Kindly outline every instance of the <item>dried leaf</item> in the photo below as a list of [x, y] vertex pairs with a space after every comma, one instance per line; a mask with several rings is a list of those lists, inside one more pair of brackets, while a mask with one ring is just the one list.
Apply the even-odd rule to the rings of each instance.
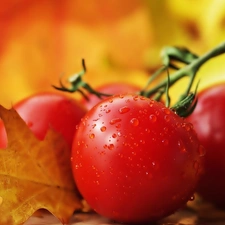
[[6, 109], [0, 105], [0, 115], [5, 125], [8, 137], [8, 148], [0, 151], [0, 225], [17, 225], [22, 224], [36, 211], [41, 208], [46, 209], [59, 219], [63, 223], [68, 223], [71, 216], [75, 210], [81, 209], [81, 202], [78, 196], [76, 187], [72, 175], [70, 164], [70, 156], [68, 147], [60, 135], [50, 129], [44, 141], [39, 141], [29, 129], [14, 109]]

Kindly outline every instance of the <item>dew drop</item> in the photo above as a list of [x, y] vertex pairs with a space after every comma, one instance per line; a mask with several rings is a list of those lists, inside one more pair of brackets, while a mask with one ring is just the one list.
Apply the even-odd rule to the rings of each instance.
[[137, 96], [136, 94], [133, 98], [134, 101], [137, 101], [139, 98], [138, 94]]
[[154, 103], [155, 103], [154, 100], [150, 100], [149, 105], [151, 107], [153, 107]]
[[170, 117], [167, 115], [165, 115], [164, 118], [166, 122], [169, 122], [170, 121]]
[[169, 115], [170, 113], [170, 109], [168, 108], [164, 108], [162, 109], [165, 114]]
[[157, 170], [159, 167], [158, 163], [154, 161], [153, 160], [152, 165], [153, 169]]
[[121, 121], [121, 119], [119, 118], [115, 118], [111, 120], [110, 123], [112, 125], [113, 125]]
[[194, 201], [195, 200], [195, 196], [193, 194], [189, 199], [189, 201]]
[[113, 99], [109, 99], [109, 103], [113, 103]]
[[152, 113], [149, 117], [150, 121], [152, 122], [156, 122], [157, 121], [157, 117], [153, 114]]
[[126, 106], [123, 106], [125, 107], [121, 107], [119, 110], [119, 113], [123, 114], [129, 112], [130, 110], [130, 108]]
[[136, 118], [132, 118], [130, 121], [130, 123], [134, 126], [138, 126], [139, 124], [139, 120]]
[[28, 123], [27, 121], [27, 125], [30, 129], [33, 125], [33, 122], [29, 121]]
[[94, 137], [95, 139], [95, 134], [93, 133], [92, 132], [89, 136], [89, 138], [93, 139]]
[[114, 145], [113, 144], [109, 144], [108, 147], [109, 150], [113, 150], [114, 149]]
[[187, 152], [184, 144], [182, 140], [179, 140], [177, 143], [179, 148], [181, 151], [182, 152]]
[[206, 154], [206, 150], [205, 149], [201, 144], [198, 149], [199, 155], [200, 157], [205, 155]]
[[106, 113], [110, 113], [111, 111], [112, 110], [108, 109], [107, 108]]
[[169, 142], [167, 139], [163, 139], [162, 142], [164, 145], [165, 146], [167, 146]]
[[112, 137], [115, 138], [117, 137], [117, 134], [113, 133], [115, 134], [112, 134]]
[[106, 130], [106, 127], [104, 126], [103, 126], [99, 129], [103, 132], [107, 131]]

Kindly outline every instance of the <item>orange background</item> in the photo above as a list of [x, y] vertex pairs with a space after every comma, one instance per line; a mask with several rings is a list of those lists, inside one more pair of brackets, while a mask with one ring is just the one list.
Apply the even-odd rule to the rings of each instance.
[[[160, 50], [166, 45], [179, 45], [187, 47], [198, 54], [202, 54], [214, 47], [225, 40], [225, 1], [212, 0], [160, 0], [156, 1], [144, 0], [111, 0], [107, 1], [101, 0], [96, 1], [84, 0], [1, 0], [0, 8], [0, 103], [6, 107], [31, 94], [40, 91], [55, 91], [50, 84], [58, 84], [59, 77], [63, 74], [65, 78], [81, 70], [81, 58], [85, 59], [88, 71], [84, 79], [94, 86], [111, 81], [124, 81], [144, 85], [151, 71], [160, 65]], [[224, 63], [225, 57], [221, 56], [203, 66], [198, 75], [201, 79], [200, 88], [224, 79], [225, 68]], [[73, 94], [75, 98], [79, 94]], [[176, 86], [173, 91], [177, 91]]]

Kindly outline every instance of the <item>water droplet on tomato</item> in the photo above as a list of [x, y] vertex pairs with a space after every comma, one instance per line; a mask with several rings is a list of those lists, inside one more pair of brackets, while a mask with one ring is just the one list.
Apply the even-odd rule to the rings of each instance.
[[27, 125], [30, 129], [33, 125], [33, 122], [29, 121], [28, 123], [27, 121]]
[[156, 122], [157, 121], [157, 117], [153, 114], [152, 113], [149, 117], [150, 121], [152, 122]]
[[200, 156], [204, 156], [206, 154], [206, 150], [205, 149], [201, 144], [198, 149], [199, 155]]
[[193, 194], [189, 199], [189, 201], [194, 201], [195, 200], [195, 196]]
[[117, 137], [117, 134], [113, 133], [115, 134], [112, 134], [112, 137], [115, 138]]
[[159, 170], [159, 164], [157, 162], [153, 161], [152, 164], [153, 169], [157, 170], [158, 168]]
[[171, 112], [169, 108], [164, 108], [162, 109], [165, 114], [169, 115]]
[[106, 131], [106, 127], [104, 126], [103, 126], [99, 129], [103, 132]]
[[164, 146], [168, 146], [169, 141], [167, 139], [163, 139], [162, 142], [164, 145]]
[[134, 101], [137, 101], [139, 98], [138, 94], [137, 96], [136, 94], [133, 98]]
[[95, 134], [93, 133], [92, 132], [89, 136], [89, 138], [93, 139], [94, 137], [95, 139]]
[[113, 125], [121, 121], [121, 119], [119, 118], [115, 118], [111, 120], [110, 123], [112, 125]]
[[132, 118], [130, 121], [130, 123], [134, 126], [138, 126], [139, 124], [139, 120], [136, 118]]
[[123, 114], [129, 112], [130, 110], [130, 108], [126, 106], [123, 106], [125, 107], [121, 107], [119, 110], [119, 113]]
[[113, 103], [113, 99], [109, 99], [109, 103]]
[[170, 117], [167, 115], [165, 115], [164, 118], [166, 122], [169, 122], [170, 121]]
[[179, 140], [177, 143], [179, 148], [181, 151], [182, 152], [187, 152], [184, 144], [182, 140]]
[[118, 132], [117, 134], [120, 138], [122, 136], [121, 132]]
[[108, 147], [109, 150], [113, 150], [114, 149], [114, 145], [113, 144], [109, 144]]
[[107, 113], [111, 112], [111, 110], [109, 109], [107, 109], [106, 112]]

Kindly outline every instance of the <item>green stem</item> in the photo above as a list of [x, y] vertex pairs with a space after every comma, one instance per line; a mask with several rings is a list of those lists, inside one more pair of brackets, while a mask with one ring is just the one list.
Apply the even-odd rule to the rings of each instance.
[[[183, 95], [188, 95], [188, 93], [189, 93], [196, 74], [199, 69], [204, 63], [210, 59], [225, 53], [225, 42], [222, 43], [215, 48], [210, 51], [204, 55], [196, 59], [195, 59], [189, 64], [173, 73], [174, 74], [170, 75], [170, 87], [180, 79], [187, 76], [191, 77], [190, 82], [187, 89]], [[158, 90], [166, 86], [168, 81], [168, 79], [165, 79], [149, 91], [144, 93], [144, 96], [149, 97], [157, 92], [157, 90]]]

